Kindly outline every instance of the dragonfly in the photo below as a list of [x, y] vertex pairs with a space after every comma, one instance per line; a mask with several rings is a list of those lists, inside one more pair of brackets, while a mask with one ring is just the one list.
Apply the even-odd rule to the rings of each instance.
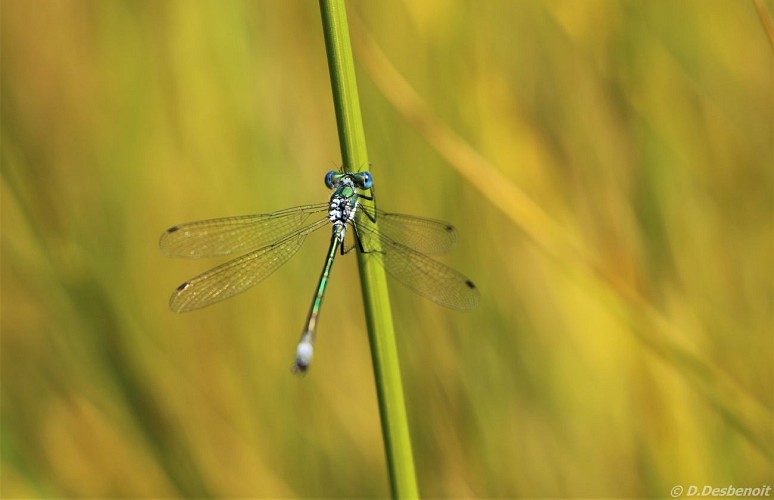
[[[170, 257], [196, 258], [241, 255], [182, 283], [171, 295], [169, 305], [172, 311], [179, 313], [200, 309], [241, 293], [261, 282], [288, 261], [299, 249], [309, 235], [326, 226], [331, 226], [331, 241], [297, 349], [292, 371], [301, 374], [307, 371], [312, 360], [319, 314], [334, 260], [338, 253], [344, 255], [355, 249], [378, 261], [392, 277], [420, 295], [442, 306], [462, 311], [473, 309], [478, 306], [479, 292], [473, 282], [457, 271], [427, 256], [450, 251], [456, 243], [456, 229], [443, 221], [403, 214], [385, 212], [360, 201], [375, 202], [372, 175], [368, 172], [329, 171], [325, 177], [325, 185], [333, 191], [328, 202], [294, 207], [270, 213], [218, 218], [175, 225], [162, 234], [159, 245], [162, 252]], [[352, 229], [352, 236], [345, 241], [348, 229]]]

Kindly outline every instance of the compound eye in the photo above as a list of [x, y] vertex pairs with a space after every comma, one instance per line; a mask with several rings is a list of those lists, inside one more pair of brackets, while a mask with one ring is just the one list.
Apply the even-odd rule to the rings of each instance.
[[373, 184], [373, 178], [369, 172], [363, 172], [359, 174], [359, 187], [362, 189], [370, 189]]
[[330, 189], [334, 189], [334, 177], [336, 177], [337, 173], [336, 171], [330, 171], [326, 174], [325, 179], [325, 185]]

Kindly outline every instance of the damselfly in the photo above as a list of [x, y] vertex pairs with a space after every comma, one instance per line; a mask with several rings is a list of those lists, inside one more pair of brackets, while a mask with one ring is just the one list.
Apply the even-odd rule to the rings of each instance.
[[[311, 363], [318, 317], [333, 262], [337, 252], [345, 254], [355, 248], [381, 263], [390, 275], [419, 294], [443, 306], [462, 311], [477, 307], [479, 295], [474, 283], [458, 272], [425, 255], [449, 251], [456, 242], [455, 228], [445, 222], [403, 214], [389, 213], [361, 204], [360, 200], [374, 200], [372, 175], [368, 172], [350, 173], [331, 171], [325, 177], [326, 186], [333, 191], [329, 202], [291, 208], [272, 213], [220, 218], [187, 223], [171, 227], [160, 237], [160, 249], [169, 256], [192, 258], [221, 256], [247, 252], [241, 256], [203, 273], [181, 284], [170, 297], [169, 306], [174, 312], [187, 312], [207, 306], [247, 290], [269, 276], [295, 254], [307, 236], [330, 222], [332, 226], [331, 242], [297, 350], [293, 367], [295, 372], [305, 372]], [[349, 247], [344, 244], [348, 226], [354, 230]]]

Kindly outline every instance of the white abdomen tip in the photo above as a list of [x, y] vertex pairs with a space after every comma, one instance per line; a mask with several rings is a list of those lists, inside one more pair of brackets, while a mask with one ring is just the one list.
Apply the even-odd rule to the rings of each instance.
[[312, 343], [305, 339], [298, 343], [296, 358], [294, 363], [293, 370], [296, 373], [304, 373], [308, 368], [312, 360], [314, 349]]

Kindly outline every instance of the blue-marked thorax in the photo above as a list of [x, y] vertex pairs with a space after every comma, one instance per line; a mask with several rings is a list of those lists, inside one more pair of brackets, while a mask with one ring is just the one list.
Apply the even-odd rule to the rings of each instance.
[[329, 206], [329, 212], [328, 219], [335, 225], [342, 225], [353, 221], [358, 203], [358, 197], [356, 189], [352, 180], [346, 177], [339, 180], [330, 199]]

